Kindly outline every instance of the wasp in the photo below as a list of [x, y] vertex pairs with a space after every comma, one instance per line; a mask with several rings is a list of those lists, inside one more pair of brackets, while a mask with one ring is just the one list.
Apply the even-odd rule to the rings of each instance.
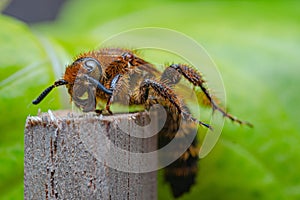
[[[44, 90], [32, 103], [37, 104], [41, 102], [54, 88], [65, 85], [71, 98], [71, 101], [84, 112], [92, 112], [101, 113], [104, 111], [112, 115], [110, 107], [113, 102], [122, 102], [128, 105], [138, 105], [142, 106], [146, 109], [155, 104], [159, 104], [163, 106], [167, 113], [167, 119], [162, 129], [158, 134], [158, 142], [159, 148], [167, 144], [171, 139], [175, 137], [181, 120], [185, 120], [212, 129], [210, 125], [194, 118], [182, 99], [178, 96], [173, 88], [183, 78], [187, 80], [194, 88], [200, 88], [206, 100], [213, 111], [217, 110], [225, 117], [240, 124], [245, 124], [252, 126], [250, 123], [242, 121], [233, 116], [220, 107], [215, 99], [210, 93], [202, 74], [192, 67], [187, 64], [172, 64], [166, 67], [162, 73], [154, 65], [138, 56], [136, 52], [130, 49], [118, 48], [103, 48], [101, 49], [84, 53], [75, 58], [75, 61], [66, 68], [63, 78], [54, 82], [54, 84]], [[195, 137], [189, 148], [176, 160], [165, 168], [164, 176], [165, 180], [169, 183], [174, 197], [179, 197], [190, 190], [191, 186], [195, 183], [195, 179], [198, 169], [197, 163], [199, 150], [197, 138]], [[100, 102], [104, 102], [104, 108], [99, 110], [97, 106]]]

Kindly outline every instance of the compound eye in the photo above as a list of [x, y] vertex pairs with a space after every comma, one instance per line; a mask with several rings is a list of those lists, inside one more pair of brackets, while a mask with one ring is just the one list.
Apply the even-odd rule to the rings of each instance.
[[85, 70], [86, 68], [89, 74], [90, 73], [96, 70], [101, 70], [101, 66], [99, 62], [92, 58], [88, 58], [84, 63]]

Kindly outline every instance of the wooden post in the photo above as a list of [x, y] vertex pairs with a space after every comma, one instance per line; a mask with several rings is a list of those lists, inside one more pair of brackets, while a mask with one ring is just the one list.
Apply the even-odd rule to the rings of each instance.
[[[139, 123], [143, 124], [147, 123], [147, 114], [143, 113], [128, 114], [105, 116], [100, 117], [93, 114], [68, 114], [69, 112], [58, 111], [53, 113], [50, 111], [36, 116], [29, 116], [26, 122], [25, 135], [24, 196], [25, 199], [133, 199], [154, 200], [157, 198], [156, 179], [156, 172], [137, 173], [125, 172], [114, 169], [105, 161], [101, 160], [98, 155], [93, 152], [95, 148], [89, 146], [90, 144], [83, 138], [91, 135], [101, 135], [109, 138], [112, 144], [129, 152], [150, 152], [156, 150], [157, 138], [154, 136], [150, 138], [139, 138], [131, 136], [124, 132], [131, 133], [138, 119]], [[127, 121], [127, 131], [120, 127], [120, 121]], [[157, 158], [153, 157], [151, 162], [155, 163]], [[97, 147], [97, 141], [95, 141], [95, 147]], [[135, 163], [138, 165], [142, 163]]]

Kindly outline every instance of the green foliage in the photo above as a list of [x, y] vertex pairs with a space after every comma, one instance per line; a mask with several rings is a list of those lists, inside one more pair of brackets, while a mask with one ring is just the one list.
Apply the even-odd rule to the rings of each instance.
[[[39, 107], [31, 106], [31, 101], [41, 91], [63, 73], [65, 65], [77, 54], [97, 47], [103, 40], [112, 35], [131, 28], [155, 26], [174, 29], [189, 35], [205, 47], [219, 67], [227, 93], [227, 100], [230, 111], [241, 118], [250, 121], [255, 125], [254, 129], [238, 126], [227, 121], [220, 139], [213, 151], [201, 161], [197, 184], [183, 199], [300, 199], [300, 175], [298, 171], [300, 167], [299, 128], [299, 107], [300, 97], [299, 93], [300, 33], [300, 5], [297, 1], [274, 2], [196, 1], [158, 1], [154, 2], [132, 1], [78, 1], [72, 0], [64, 7], [58, 20], [54, 23], [46, 23], [29, 27], [12, 18], [0, 16], [0, 105], [1, 109], [0, 124], [1, 135], [0, 146], [0, 189], [1, 199], [21, 199], [23, 195], [23, 158], [24, 154], [23, 133], [26, 116], [36, 114], [38, 107], [42, 110], [63, 108], [63, 104], [67, 105], [68, 100], [65, 89], [54, 91]], [[168, 186], [164, 184], [160, 175], [159, 199], [171, 199]]]

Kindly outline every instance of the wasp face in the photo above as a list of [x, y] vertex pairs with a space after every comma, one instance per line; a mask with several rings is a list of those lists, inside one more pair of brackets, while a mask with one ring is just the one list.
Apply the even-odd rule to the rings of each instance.
[[95, 110], [96, 102], [96, 86], [90, 82], [92, 80], [99, 81], [102, 75], [102, 67], [100, 63], [96, 58], [90, 57], [82, 57], [73, 62], [66, 70], [64, 77], [64, 80], [67, 80], [69, 84], [67, 85], [68, 91], [71, 96], [71, 98], [77, 107], [81, 108], [82, 110], [86, 112]]

